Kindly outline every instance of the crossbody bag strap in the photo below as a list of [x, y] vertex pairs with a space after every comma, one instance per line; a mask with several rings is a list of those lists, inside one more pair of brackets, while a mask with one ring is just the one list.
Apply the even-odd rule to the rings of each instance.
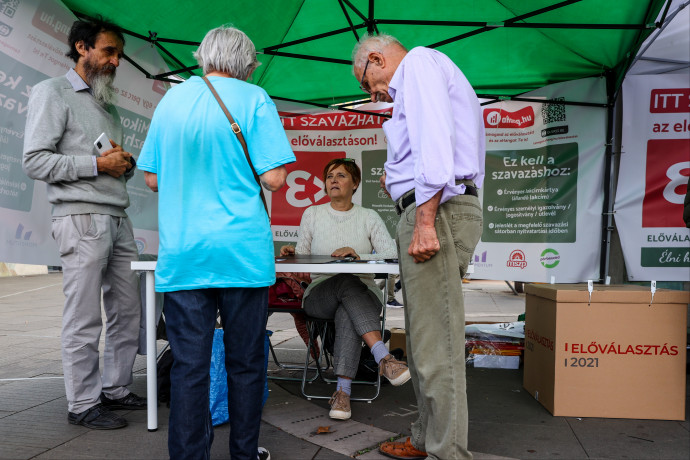
[[250, 158], [246, 142], [239, 126], [235, 121], [213, 86], [206, 76], [202, 77], [214, 96], [231, 124], [231, 128], [237, 137], [242, 147], [248, 163], [251, 169], [260, 191], [260, 196], [270, 221], [270, 216], [267, 208], [267, 204], [259, 176], [258, 176]]

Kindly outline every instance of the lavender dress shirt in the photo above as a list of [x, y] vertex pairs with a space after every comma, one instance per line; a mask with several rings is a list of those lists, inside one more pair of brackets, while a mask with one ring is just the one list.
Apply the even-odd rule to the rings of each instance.
[[415, 47], [405, 56], [389, 83], [389, 93], [394, 101], [393, 117], [383, 124], [388, 144], [386, 171], [386, 187], [395, 202], [405, 193], [414, 188], [417, 205], [425, 203], [442, 189], [441, 204], [454, 196], [465, 193], [465, 185], [454, 183], [459, 179], [472, 179], [478, 188], [482, 186], [485, 172], [485, 133], [480, 104], [473, 89], [459, 68], [445, 55], [438, 51], [422, 47]]

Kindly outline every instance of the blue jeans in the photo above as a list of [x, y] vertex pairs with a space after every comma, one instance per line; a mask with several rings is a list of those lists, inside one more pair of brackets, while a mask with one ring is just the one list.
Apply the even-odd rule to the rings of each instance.
[[167, 333], [174, 361], [171, 373], [171, 395], [168, 446], [170, 459], [209, 459], [213, 433], [209, 408], [210, 366], [214, 326], [219, 311], [224, 330], [230, 424], [229, 450], [232, 460], [247, 459], [256, 460], [257, 454], [264, 385], [265, 362], [264, 341], [267, 318], [268, 288], [213, 288], [171, 292], [165, 293], [165, 312]]

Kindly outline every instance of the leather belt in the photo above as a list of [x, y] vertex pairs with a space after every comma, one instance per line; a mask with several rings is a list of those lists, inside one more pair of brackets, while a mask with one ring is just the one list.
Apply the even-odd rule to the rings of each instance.
[[[406, 208], [415, 202], [415, 194], [413, 189], [402, 196], [395, 204], [395, 209], [397, 214], [400, 215], [404, 212]], [[476, 187], [469, 185], [465, 185], [465, 195], [470, 195], [478, 197], [478, 192]]]

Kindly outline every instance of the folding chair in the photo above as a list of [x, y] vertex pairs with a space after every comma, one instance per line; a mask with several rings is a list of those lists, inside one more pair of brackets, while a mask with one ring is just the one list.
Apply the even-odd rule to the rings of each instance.
[[[306, 383], [311, 383], [318, 378], [326, 383], [337, 383], [336, 379], [327, 378], [323, 375], [323, 371], [330, 367], [330, 359], [329, 354], [324, 345], [324, 340], [330, 327], [334, 330], [335, 326], [334, 320], [311, 317], [305, 314], [305, 318], [307, 325], [307, 329], [309, 336], [305, 364], [301, 381], [301, 390], [303, 395], [307, 400], [316, 399], [330, 399], [332, 395], [320, 395], [307, 393], [306, 388]], [[313, 370], [307, 368], [309, 361], [311, 350], [319, 350], [319, 342], [318, 337], [321, 337], [321, 341], [320, 354], [326, 356], [328, 366], [325, 368], [317, 367], [315, 375], [310, 380], [308, 377], [308, 371]], [[381, 384], [381, 376], [377, 373], [375, 382], [358, 380], [353, 380], [352, 384], [375, 386], [375, 392], [373, 396], [369, 397], [351, 397], [350, 401], [365, 401], [370, 403], [377, 398], [380, 392]], [[381, 335], [384, 336], [385, 328], [386, 311], [385, 300], [387, 297], [387, 283], [384, 283], [383, 292], [383, 296], [384, 302], [382, 307], [381, 322]], [[387, 278], [387, 274], [376, 274], [375, 279]]]
[[[269, 301], [268, 310], [269, 314], [279, 313], [290, 313], [293, 317], [296, 315], [304, 315], [301, 299], [280, 297], [274, 293], [273, 295], [269, 294]], [[309, 366], [309, 360], [304, 367], [300, 364], [284, 364], [279, 361], [272, 343], [269, 336], [269, 348], [273, 361], [280, 369], [287, 370], [304, 370], [306, 365], [307, 370], [313, 371], [326, 370], [331, 364], [327, 357], [324, 367], [321, 364], [321, 356], [316, 353], [316, 366]], [[296, 381], [301, 381], [303, 378], [274, 376], [269, 375], [268, 378], [273, 380]], [[295, 317], [296, 328], [298, 321]], [[318, 377], [314, 376], [313, 381]]]

